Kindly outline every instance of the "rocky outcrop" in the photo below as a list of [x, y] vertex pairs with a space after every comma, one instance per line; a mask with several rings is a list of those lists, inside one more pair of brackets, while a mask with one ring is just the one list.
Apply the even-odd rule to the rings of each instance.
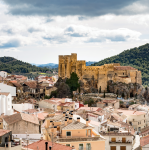
[[149, 88], [144, 88], [143, 85], [141, 85], [137, 83], [130, 83], [128, 84], [120, 82], [114, 82], [110, 80], [109, 82], [108, 80], [108, 85], [107, 89], [108, 87], [109, 92], [117, 94], [119, 96], [123, 96], [121, 97], [128, 98], [135, 97], [137, 99], [144, 101], [146, 100], [149, 101]]

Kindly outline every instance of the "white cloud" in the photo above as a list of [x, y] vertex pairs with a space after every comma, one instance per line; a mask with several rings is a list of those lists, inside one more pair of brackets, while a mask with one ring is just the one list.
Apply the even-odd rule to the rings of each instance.
[[9, 49], [4, 49], [4, 52], [19, 52], [21, 51], [15, 48], [11, 48]]

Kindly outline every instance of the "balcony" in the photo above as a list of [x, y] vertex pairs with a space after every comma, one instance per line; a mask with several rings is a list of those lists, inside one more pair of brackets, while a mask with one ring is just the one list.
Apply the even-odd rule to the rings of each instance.
[[132, 142], [128, 140], [128, 141], [123, 142], [120, 140], [114, 142], [113, 141], [109, 141], [109, 144], [132, 144]]
[[89, 147], [84, 147], [82, 148], [78, 148], [78, 150], [92, 150], [92, 147], [88, 148]]

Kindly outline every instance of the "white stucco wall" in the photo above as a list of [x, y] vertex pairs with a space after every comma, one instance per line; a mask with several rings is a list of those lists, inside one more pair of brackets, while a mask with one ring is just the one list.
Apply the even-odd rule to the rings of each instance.
[[3, 71], [0, 71], [0, 76], [6, 78], [7, 76], [7, 72]]
[[0, 83], [0, 91], [3, 92], [7, 92], [11, 94], [11, 96], [14, 96], [12, 97], [16, 96], [16, 87], [13, 87], [3, 83]]
[[[105, 144], [105, 150], [111, 150], [111, 146], [116, 146], [116, 150], [121, 150], [120, 146], [121, 147], [122, 146], [126, 146], [126, 150], [131, 150], [132, 149], [132, 145], [133, 141], [132, 136], [102, 136], [106, 139]], [[122, 140], [122, 138], [126, 138], [126, 143], [128, 140], [132, 142], [132, 143], [129, 144], [125, 143], [127, 144], [123, 143], [112, 143], [114, 144], [108, 142], [111, 141], [111, 138], [116, 138], [116, 141]]]
[[12, 98], [10, 93], [8, 96], [4, 95], [0, 95], [0, 116], [3, 112], [5, 115], [12, 115], [13, 114], [12, 103]]
[[29, 103], [24, 103], [20, 104], [12, 104], [13, 108], [14, 109], [20, 112], [23, 112], [23, 110], [34, 109], [34, 105]]

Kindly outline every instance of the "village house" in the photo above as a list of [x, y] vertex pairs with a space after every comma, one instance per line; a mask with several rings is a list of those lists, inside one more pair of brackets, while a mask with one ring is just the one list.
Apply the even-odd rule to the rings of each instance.
[[[86, 121], [82, 118], [81, 118], [77, 115], [73, 115], [73, 111], [67, 111], [67, 113], [63, 112], [63, 114], [57, 116], [49, 117], [45, 122], [45, 129], [43, 129], [43, 138], [46, 140], [50, 140], [48, 141], [54, 140], [61, 144], [72, 147], [74, 147], [75, 150], [96, 150], [98, 146], [99, 148], [100, 146], [100, 150], [105, 150], [105, 139], [101, 136], [95, 131], [93, 126], [90, 125], [88, 119]], [[55, 137], [60, 136], [57, 138]]]
[[12, 115], [13, 114], [12, 103], [12, 98], [10, 93], [8, 93], [0, 92], [0, 116], [1, 114], [8, 115]]
[[39, 102], [39, 107], [42, 108], [49, 108], [54, 110], [55, 111], [60, 111], [58, 110], [65, 111], [68, 109], [71, 110], [75, 110], [76, 106], [74, 100], [72, 103], [72, 99], [64, 98], [60, 99], [62, 98], [50, 98], [52, 99], [48, 99], [40, 101]]
[[0, 76], [4, 78], [8, 77], [7, 76], [7, 72], [3, 71], [0, 71]]
[[97, 107], [104, 108], [110, 106], [111, 106], [115, 109], [117, 109], [121, 106], [120, 105], [118, 100], [114, 100], [108, 99], [110, 100], [106, 99], [103, 99], [105, 100], [101, 100], [100, 102], [97, 102]]
[[26, 132], [29, 134], [38, 134], [39, 132], [39, 122], [37, 117], [36, 116], [23, 113], [18, 113], [8, 116], [4, 116], [3, 119], [3, 128], [9, 130], [13, 131], [12, 132], [12, 134], [26, 134]]
[[23, 112], [24, 110], [33, 109], [34, 109], [34, 104], [28, 103], [22, 103], [20, 104], [12, 104], [13, 109], [17, 110], [15, 111]]
[[123, 114], [127, 116], [127, 123], [128, 123], [136, 130], [134, 131], [139, 131], [140, 133], [141, 129], [142, 129], [146, 127], [147, 125], [147, 119], [146, 112], [142, 111], [136, 111], [128, 110], [124, 110], [118, 109], [118, 111], [123, 113]]
[[0, 92], [10, 93], [12, 97], [12, 101], [16, 96], [16, 87], [13, 87], [3, 83], [0, 83]]
[[0, 150], [22, 150], [22, 141], [20, 140], [16, 141], [12, 139], [12, 131], [8, 130], [0, 129]]

